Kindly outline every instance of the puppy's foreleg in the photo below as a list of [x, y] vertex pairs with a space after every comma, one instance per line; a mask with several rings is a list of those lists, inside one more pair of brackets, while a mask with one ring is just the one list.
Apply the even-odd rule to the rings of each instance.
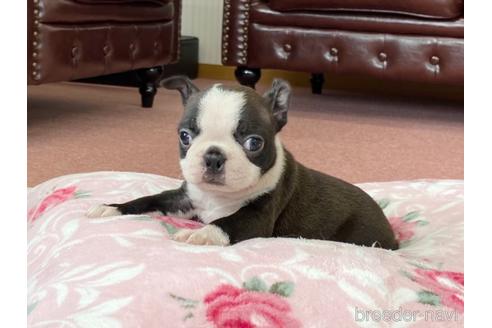
[[[259, 237], [272, 237], [275, 221], [277, 216], [273, 207], [270, 202], [266, 201], [267, 196], [264, 196], [262, 200], [255, 201], [255, 204], [248, 204], [233, 214], [216, 220], [199, 229], [182, 229], [173, 236], [174, 240], [191, 244], [200, 245], [218, 245], [223, 246], [236, 243], [248, 239]], [[259, 202], [263, 203], [259, 206]]]
[[178, 214], [182, 215], [193, 211], [192, 201], [188, 198], [184, 184], [178, 189], [165, 191], [159, 194], [144, 197], [120, 204], [98, 205], [88, 210], [87, 216], [92, 218], [112, 216], [128, 214], [140, 214], [155, 211], [159, 211], [165, 215], [172, 214]]

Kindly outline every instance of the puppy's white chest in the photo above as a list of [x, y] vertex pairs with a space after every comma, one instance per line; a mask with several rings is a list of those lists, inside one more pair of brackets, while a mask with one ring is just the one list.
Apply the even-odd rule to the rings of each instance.
[[196, 213], [201, 220], [205, 223], [209, 223], [216, 220], [221, 218], [226, 217], [238, 211], [242, 206], [244, 202], [233, 201], [235, 202], [224, 202], [223, 200], [211, 199], [204, 199], [199, 202], [193, 203], [196, 210]]
[[188, 188], [188, 195], [192, 201], [194, 212], [204, 223], [209, 223], [216, 220], [230, 215], [238, 211], [244, 204], [244, 200], [228, 199], [209, 194], [193, 188]]

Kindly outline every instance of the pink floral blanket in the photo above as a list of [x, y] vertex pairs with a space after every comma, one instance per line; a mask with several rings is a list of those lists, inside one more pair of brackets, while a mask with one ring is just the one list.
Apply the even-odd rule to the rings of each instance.
[[198, 223], [153, 214], [88, 220], [84, 213], [94, 204], [120, 202], [179, 186], [180, 181], [155, 175], [112, 172], [98, 172], [60, 177], [39, 185], [28, 192], [28, 291], [27, 310], [29, 327], [174, 327], [462, 327], [464, 300], [463, 245], [463, 181], [431, 181], [427, 180], [361, 184], [362, 188], [372, 195], [384, 209], [401, 243], [401, 250], [391, 251], [326, 241], [282, 238], [253, 239], [228, 247], [186, 245], [169, 240], [169, 235], [184, 227], [198, 227]]

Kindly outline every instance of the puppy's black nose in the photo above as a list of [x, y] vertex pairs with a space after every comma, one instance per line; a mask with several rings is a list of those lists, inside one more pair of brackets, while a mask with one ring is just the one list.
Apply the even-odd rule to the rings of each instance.
[[219, 149], [215, 147], [210, 147], [207, 151], [204, 156], [204, 160], [207, 171], [211, 173], [216, 174], [223, 172], [225, 164], [226, 158], [223, 153]]

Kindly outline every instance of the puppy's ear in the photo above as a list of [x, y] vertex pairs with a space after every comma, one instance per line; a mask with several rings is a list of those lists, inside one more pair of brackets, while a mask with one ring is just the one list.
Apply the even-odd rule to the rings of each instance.
[[287, 113], [289, 105], [290, 100], [291, 88], [288, 82], [280, 79], [274, 79], [271, 89], [264, 94], [263, 96], [269, 105], [277, 124], [277, 132], [281, 130], [283, 126], [287, 123]]
[[173, 76], [165, 79], [160, 82], [160, 85], [167, 89], [178, 90], [181, 95], [183, 104], [186, 104], [189, 97], [193, 94], [199, 91], [198, 87], [196, 87], [188, 77], [181, 75], [177, 76]]

